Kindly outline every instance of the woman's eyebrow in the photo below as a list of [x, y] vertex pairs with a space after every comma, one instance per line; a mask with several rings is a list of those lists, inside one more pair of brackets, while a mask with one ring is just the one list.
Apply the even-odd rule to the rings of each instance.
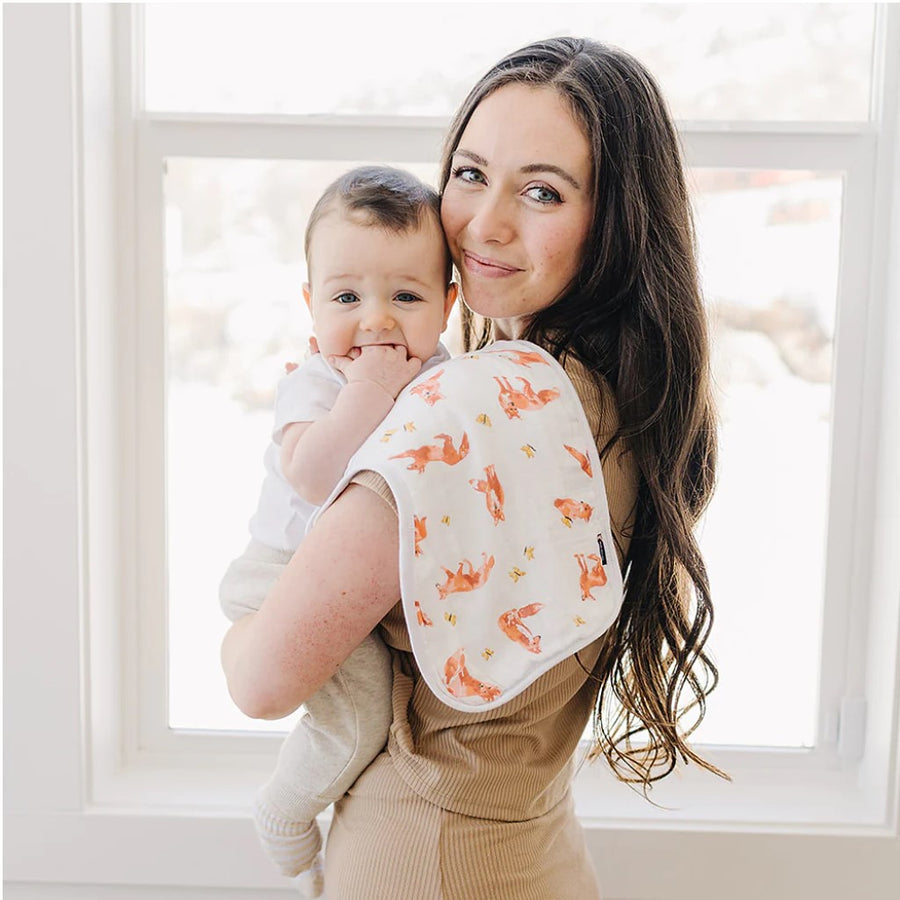
[[[582, 190], [582, 184], [563, 168], [551, 163], [532, 163], [521, 167], [519, 171], [525, 174], [535, 174], [543, 172], [555, 174], [565, 180], [577, 190]], [[481, 166], [488, 166], [488, 161], [475, 152], [457, 148], [453, 155], [462, 156]]]
[[455, 156], [462, 156], [481, 166], [487, 166], [488, 162], [487, 160], [475, 152], [457, 148], [452, 155]]
[[575, 178], [564, 169], [553, 164], [547, 163], [534, 163], [522, 167], [520, 171], [527, 174], [533, 174], [542, 172], [546, 172], [555, 174], [562, 178], [570, 184], [577, 190], [581, 190], [582, 186]]

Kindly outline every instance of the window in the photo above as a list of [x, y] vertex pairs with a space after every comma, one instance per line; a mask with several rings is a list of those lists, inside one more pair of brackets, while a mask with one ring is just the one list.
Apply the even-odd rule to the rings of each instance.
[[[165, 312], [167, 383], [168, 726], [177, 729], [284, 729], [286, 723], [252, 723], [232, 708], [215, 661], [226, 624], [213, 601], [218, 577], [246, 540], [246, 522], [255, 507], [274, 389], [284, 363], [303, 352], [310, 327], [299, 289], [305, 277], [302, 248], [306, 217], [321, 188], [341, 170], [374, 158], [409, 166], [428, 181], [436, 177], [436, 139], [427, 159], [402, 161], [408, 135], [385, 126], [377, 146], [357, 118], [380, 113], [396, 128], [414, 116], [448, 116], [478, 72], [515, 43], [492, 26], [510, 17], [502, 4], [451, 7], [379, 5], [354, 8], [366, 25], [334, 47], [332, 21], [347, 12], [335, 7], [262, 8], [234, 5], [223, 8], [149, 6], [144, 15], [145, 103], [142, 132], [149, 151], [141, 207], [163, 206], [165, 273], [148, 273], [160, 289], [143, 302]], [[730, 120], [733, 133], [714, 148], [700, 126], [684, 122], [685, 135], [705, 141], [691, 172], [705, 289], [715, 330], [716, 378], [723, 408], [721, 483], [702, 532], [719, 616], [712, 647], [723, 673], [698, 739], [711, 744], [811, 748], [821, 743], [819, 673], [825, 594], [833, 414], [832, 373], [846, 176], [862, 152], [847, 145], [845, 124], [803, 143], [804, 119], [868, 122], [874, 24], [873, 7], [736, 5], [726, 19], [691, 5], [636, 5], [608, 10], [596, 5], [556, 4], [552, 32], [593, 32], [642, 54], [682, 119]], [[425, 38], [443, 8], [448, 32], [467, 36], [466, 70], [436, 63]], [[327, 115], [341, 136], [329, 144], [329, 158], [298, 148], [308, 113]], [[278, 150], [250, 115], [296, 113], [297, 151]], [[220, 159], [222, 140], [208, 156], [204, 128], [211, 114], [240, 134], [247, 150], [238, 158]], [[517, 19], [523, 41], [547, 28], [548, 7], [536, 5]], [[752, 122], [764, 115], [802, 123], [768, 138]], [[668, 39], [673, 27], [691, 35], [694, 69]], [[785, 685], [783, 665], [762, 669], [754, 661], [762, 645], [771, 658], [791, 660], [792, 679]], [[211, 65], [194, 67], [191, 51], [204, 33]], [[744, 151], [740, 125], [757, 133], [756, 147]], [[235, 66], [234, 42], [250, 32], [257, 37], [244, 43]], [[429, 120], [418, 129], [439, 138], [441, 125]], [[765, 573], [766, 591], [747, 573], [748, 566]], [[305, 34], [308, 53], [292, 52], [297, 34]], [[811, 89], [783, 91], [788, 79], [798, 79]], [[354, 64], [333, 66], [334, 53]], [[776, 496], [784, 514], [770, 514]], [[384, 41], [362, 40], [370, 29]], [[427, 74], [410, 80], [411, 66]]]
[[[862, 446], [842, 436], [852, 431], [863, 374], [852, 338], [864, 291], [865, 267], [853, 265], [858, 225], [875, 206], [869, 171], [875, 152], [871, 116], [875, 8], [864, 5], [733, 5], [727, 18], [693, 5], [636, 5], [605, 10], [602, 5], [555, 4], [551, 32], [588, 32], [629, 46], [657, 74], [682, 123], [698, 228], [703, 281], [715, 335], [716, 380], [722, 405], [721, 483], [702, 530], [719, 615], [711, 646], [723, 678], [697, 739], [709, 745], [806, 749], [814, 758], [833, 753], [846, 675], [832, 673], [838, 648], [823, 656], [823, 640], [845, 612], [848, 595], [837, 596], [852, 566], [838, 522], [852, 520], [851, 498]], [[282, 730], [291, 723], [252, 723], [233, 709], [223, 689], [216, 656], [225, 624], [215, 604], [216, 583], [228, 560], [242, 549], [259, 484], [274, 387], [285, 363], [303, 353], [310, 325], [301, 301], [303, 232], [309, 209], [326, 181], [356, 163], [379, 160], [405, 165], [433, 181], [443, 123], [477, 73], [516, 42], [546, 31], [550, 7], [532, 4], [516, 16], [517, 37], [498, 29], [510, 16], [505, 4], [363, 5], [352, 8], [362, 26], [347, 36], [332, 27], [346, 9], [325, 5], [285, 7], [149, 5], [135, 20], [143, 49], [144, 106], [137, 109], [138, 207], [153, 228], [139, 229], [136, 246], [164, 264], [146, 271], [138, 304], [165, 346], [142, 351], [166, 354], [165, 447], [151, 463], [168, 503], [152, 521], [166, 521], [168, 701], [165, 723], [150, 723], [151, 731], [222, 729]], [[440, 15], [445, 41], [466, 46], [462, 66], [444, 67], [426, 39]], [[144, 407], [146, 435], [159, 435], [159, 408]], [[191, 52], [203, 35], [209, 64], [197, 68]], [[690, 37], [690, 52], [669, 40], [673, 28]], [[148, 677], [146, 690], [155, 698], [164, 684]], [[141, 607], [158, 608], [160, 596], [144, 596]], [[832, 465], [838, 452], [850, 465]], [[294, 52], [300, 34], [307, 51]]]
[[[366, 4], [352, 11], [370, 36], [386, 25], [400, 43], [368, 41], [415, 72], [453, 73], [453, 83], [398, 100], [397, 88], [413, 81], [376, 65], [372, 79], [352, 78], [364, 50], [295, 24], [312, 4], [264, 6], [19, 5], [4, 9], [6, 85], [5, 109], [9, 163], [22, 177], [7, 180], [6, 311], [6, 766], [6, 877], [11, 883], [52, 882], [89, 886], [129, 884], [244, 889], [283, 887], [257, 856], [246, 812], [250, 794], [269, 769], [280, 741], [230, 710], [218, 671], [217, 569], [239, 547], [255, 497], [268, 418], [266, 392], [305, 333], [299, 253], [293, 252], [310, 200], [335, 168], [376, 159], [432, 172], [449, 110], [483, 67], [505, 49], [547, 32], [592, 30], [634, 51], [658, 75], [679, 116], [696, 208], [705, 288], [717, 334], [717, 381], [723, 399], [723, 482], [702, 534], [711, 565], [719, 618], [713, 647], [724, 676], [702, 736], [713, 760], [736, 776], [731, 786], [688, 770], [652, 794], [660, 810], [611, 780], [599, 765], [581, 768], [576, 800], [610, 899], [697, 897], [696, 860], [703, 859], [706, 897], [873, 896], [897, 870], [898, 583], [894, 561], [900, 526], [895, 460], [900, 456], [898, 321], [897, 216], [900, 16], [894, 6], [730, 4], [726, 23], [715, 5]], [[317, 109], [287, 88], [324, 79], [289, 67], [319, 47], [333, 47], [349, 85]], [[247, 74], [255, 70], [284, 94], [260, 98]], [[211, 434], [222, 452], [215, 466], [194, 462]], [[157, 73], [179, 72], [178, 107]], [[238, 471], [247, 484], [230, 483], [227, 505], [212, 492]], [[284, 188], [297, 193], [297, 205], [265, 202]], [[685, 58], [697, 59], [701, 77], [687, 71]], [[280, 32], [296, 39], [280, 54]]]
[[[850, 521], [863, 447], [853, 439], [865, 373], [859, 324], [867, 279], [862, 225], [876, 208], [870, 173], [877, 147], [869, 113], [880, 86], [871, 77], [876, 57], [874, 6], [733, 4], [726, 19], [693, 5], [556, 5], [550, 33], [587, 32], [627, 46], [655, 71], [681, 123], [697, 221], [704, 287], [714, 328], [716, 375], [722, 411], [721, 483], [702, 529], [719, 617], [711, 645], [723, 678], [697, 739], [712, 747], [803, 751], [810, 766], [836, 758], [841, 728], [846, 749], [854, 709], [846, 663], [854, 650], [832, 637], [847, 615], [853, 564], [841, 522]], [[303, 278], [302, 233], [310, 204], [333, 174], [362, 161], [405, 164], [432, 181], [444, 122], [478, 72], [517, 41], [496, 26], [509, 18], [503, 4], [406, 6], [355, 6], [364, 33], [383, 33], [384, 41], [329, 40], [330, 7], [279, 9], [148, 6], [144, 16], [145, 105], [138, 127], [143, 209], [164, 206], [165, 273], [150, 271], [142, 306], [166, 310], [168, 533], [168, 729], [283, 729], [291, 723], [251, 723], [228, 705], [215, 662], [225, 624], [211, 600], [223, 565], [241, 548], [259, 480], [273, 388], [285, 361], [301, 353], [310, 327], [298, 295]], [[468, 47], [459, 66], [445, 67], [423, 51], [431, 24], [444, 12], [445, 39]], [[516, 18], [521, 40], [547, 32], [548, 9], [536, 3]], [[188, 51], [206, 33], [211, 63], [199, 74]], [[690, 37], [691, 51], [672, 47], [672, 28]], [[292, 53], [292, 37], [303, 33], [311, 51]], [[201, 647], [214, 678], [197, 677]], [[199, 549], [181, 536], [205, 533], [212, 537]], [[234, 40], [253, 31], [234, 65]], [[235, 487], [225, 502], [215, 499], [225, 481]]]
[[[646, 62], [663, 84], [677, 117], [685, 120], [760, 121], [866, 121], [869, 116], [873, 5], [734, 3], [726, 16], [712, 4], [534, 3], [513, 11], [503, 3], [434, 3], [410, 5], [405, 3], [295, 4], [292, 9], [241, 4], [173, 9], [165, 4], [149, 4], [145, 11], [146, 108], [152, 112], [449, 117], [482, 72], [505, 53], [547, 35], [584, 34], [627, 48]], [[203, 67], [196, 66], [196, 49], [204, 46]], [[345, 29], [346, 16], [352, 15], [356, 28]]]
[[[717, 614], [712, 646], [720, 669], [721, 684], [696, 739], [719, 744], [755, 746], [813, 747], [816, 743], [819, 654], [824, 595], [832, 412], [832, 366], [843, 187], [841, 174], [807, 170], [695, 169], [694, 182], [703, 286], [712, 317], [714, 372], [721, 420], [718, 488], [700, 530]], [[758, 665], [762, 647], [771, 660], [791, 660], [792, 679], [786, 681], [784, 664]], [[776, 503], [785, 514], [772, 515]]]

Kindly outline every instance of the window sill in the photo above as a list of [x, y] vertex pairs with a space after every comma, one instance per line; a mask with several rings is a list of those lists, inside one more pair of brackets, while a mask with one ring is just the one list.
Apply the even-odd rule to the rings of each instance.
[[[875, 900], [891, 896], [883, 874], [894, 869], [900, 877], [900, 841], [879, 828], [852, 837], [773, 833], [773, 829], [732, 831], [715, 828], [684, 830], [589, 821], [584, 823], [587, 844], [608, 898], [640, 897], [649, 900], [756, 900], [760, 897], [866, 897]], [[9, 882], [41, 882], [53, 884], [121, 885], [264, 890], [287, 888], [259, 849], [249, 816], [223, 813], [141, 813], [94, 809], [88, 811], [5, 815], [5, 879]]]

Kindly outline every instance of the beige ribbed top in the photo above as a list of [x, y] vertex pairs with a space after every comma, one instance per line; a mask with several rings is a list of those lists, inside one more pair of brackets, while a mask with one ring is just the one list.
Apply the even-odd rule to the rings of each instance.
[[[507, 704], [485, 713], [457, 711], [439, 701], [421, 678], [411, 647], [402, 607], [399, 602], [380, 623], [380, 634], [392, 651], [394, 665], [393, 718], [388, 749], [398, 774], [417, 794], [446, 810], [480, 818], [520, 821], [545, 814], [561, 800], [570, 781], [573, 755], [595, 704], [597, 689], [589, 674], [602, 648], [604, 636], [549, 671]], [[637, 476], [630, 454], [615, 446], [602, 463], [612, 528], [620, 558], [627, 553], [630, 524], [637, 491]], [[565, 367], [583, 405], [600, 450], [617, 427], [618, 417], [611, 389], [599, 390], [582, 363], [570, 357]], [[374, 490], [396, 509], [391, 492], [379, 474], [362, 471], [352, 480]]]

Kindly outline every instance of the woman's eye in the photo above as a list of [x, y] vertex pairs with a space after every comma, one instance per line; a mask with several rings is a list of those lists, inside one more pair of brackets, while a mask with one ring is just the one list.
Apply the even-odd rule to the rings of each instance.
[[476, 168], [464, 166], [461, 166], [454, 169], [452, 173], [454, 178], [466, 182], [480, 184], [485, 183], [486, 180], [484, 174]]
[[537, 185], [527, 189], [526, 194], [533, 199], [544, 204], [551, 204], [561, 202], [561, 197], [558, 192], [544, 185]]
[[340, 304], [350, 304], [358, 301], [358, 297], [352, 292], [345, 292], [335, 296], [335, 301]]
[[412, 303], [419, 302], [421, 298], [414, 294], [407, 292], [403, 292], [396, 294], [394, 299], [402, 303]]

